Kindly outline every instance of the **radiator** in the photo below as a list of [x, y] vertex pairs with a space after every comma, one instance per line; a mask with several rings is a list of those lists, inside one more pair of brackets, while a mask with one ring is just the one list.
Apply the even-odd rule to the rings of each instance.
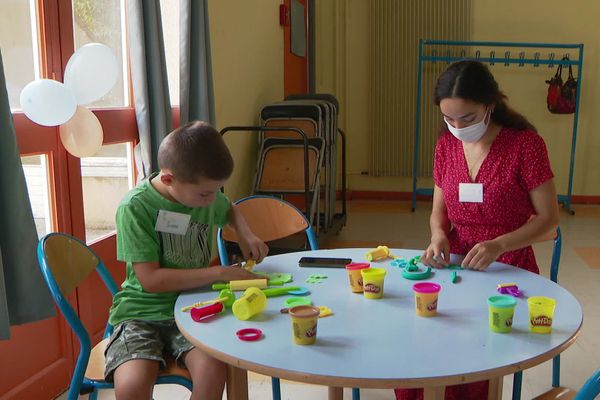
[[[418, 39], [470, 40], [472, 0], [371, 0], [369, 12], [370, 55], [369, 86], [369, 176], [394, 176], [407, 177], [412, 176], [412, 168], [414, 145], [418, 64]], [[443, 63], [424, 63], [422, 76], [420, 165], [420, 175], [431, 176], [433, 167], [433, 151], [442, 121], [438, 108], [433, 105], [433, 91], [437, 77], [448, 65]], [[449, 49], [454, 53], [461, 49]]]

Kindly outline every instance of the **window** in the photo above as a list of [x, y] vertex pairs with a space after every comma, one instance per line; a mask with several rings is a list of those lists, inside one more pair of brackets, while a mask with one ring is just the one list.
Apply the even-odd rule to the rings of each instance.
[[14, 110], [20, 109], [19, 97], [22, 90], [30, 81], [40, 77], [40, 67], [38, 47], [37, 10], [37, 0], [27, 1], [0, 1], [0, 46], [7, 86], [10, 107]]
[[178, 106], [180, 102], [179, 93], [179, 68], [180, 64], [179, 49], [180, 19], [179, 21], [179, 3], [171, 0], [160, 0], [163, 35], [165, 50], [167, 72], [170, 102], [171, 106]]
[[33, 214], [37, 231], [38, 237], [41, 237], [52, 230], [51, 211], [50, 213], [51, 205], [49, 199], [48, 170], [47, 165], [47, 159], [46, 155], [37, 155], [35, 156], [29, 156], [21, 157], [22, 164]]
[[134, 186], [132, 173], [133, 169], [132, 162], [131, 143], [104, 145], [101, 150], [92, 157], [81, 158], [81, 170], [83, 193], [84, 212], [86, 239], [89, 242], [110, 233], [115, 230], [115, 213], [118, 205], [126, 193]]
[[89, 43], [101, 43], [111, 48], [114, 53], [118, 63], [121, 67], [117, 82], [110, 92], [98, 100], [85, 106], [92, 108], [129, 106], [130, 102], [129, 96], [127, 58], [126, 53], [125, 0], [73, 0], [72, 4], [73, 16], [73, 32], [75, 49]]

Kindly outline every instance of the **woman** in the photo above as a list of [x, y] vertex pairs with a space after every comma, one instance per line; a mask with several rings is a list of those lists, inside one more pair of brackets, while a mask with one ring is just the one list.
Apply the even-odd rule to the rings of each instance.
[[[431, 242], [420, 260], [425, 264], [440, 268], [448, 265], [450, 252], [464, 256], [461, 267], [483, 271], [495, 260], [536, 273], [540, 273], [531, 244], [542, 240], [557, 227], [559, 219], [556, 192], [545, 143], [532, 124], [523, 116], [508, 107], [505, 97], [487, 66], [475, 61], [462, 61], [452, 64], [438, 79], [434, 94], [435, 104], [439, 106], [448, 129], [441, 134], [436, 145], [434, 164], [434, 188], [432, 212], [430, 218]], [[446, 399], [478, 399], [487, 398], [488, 381], [452, 386], [446, 389]], [[422, 389], [396, 390], [397, 400], [422, 399]]]

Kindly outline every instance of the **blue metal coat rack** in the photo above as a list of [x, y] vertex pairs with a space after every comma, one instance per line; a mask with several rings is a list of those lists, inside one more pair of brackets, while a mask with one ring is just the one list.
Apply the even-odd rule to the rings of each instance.
[[[466, 59], [476, 59], [481, 62], [493, 65], [497, 62], [507, 66], [511, 64], [522, 66], [529, 64], [534, 66], [547, 65], [551, 67], [555, 65], [572, 66], [577, 66], [577, 82], [576, 105], [573, 122], [568, 189], [566, 195], [558, 195], [558, 200], [566, 210], [573, 214], [572, 206], [572, 191], [577, 132], [581, 90], [584, 44], [523, 43], [509, 42], [463, 41], [429, 40], [420, 39], [419, 44], [419, 51], [417, 89], [414, 150], [413, 165], [412, 212], [416, 209], [417, 194], [432, 195], [433, 189], [417, 187], [420, 137], [422, 78], [423, 63], [441, 61], [454, 62]], [[475, 56], [467, 56], [466, 49], [462, 50], [458, 56], [452, 55], [449, 49], [445, 55], [438, 55], [437, 50], [433, 50], [427, 55], [426, 48], [431, 46], [451, 46], [467, 48], [482, 47], [505, 48], [504, 57], [496, 55], [495, 51], [490, 51], [489, 57], [482, 57], [479, 50], [475, 51]], [[578, 59], [562, 60], [560, 54], [557, 59], [554, 53], [550, 53], [547, 58], [540, 57], [540, 52], [535, 52], [533, 58], [526, 57], [524, 51], [519, 52], [518, 58], [512, 58], [510, 48], [532, 49], [578, 50]]]

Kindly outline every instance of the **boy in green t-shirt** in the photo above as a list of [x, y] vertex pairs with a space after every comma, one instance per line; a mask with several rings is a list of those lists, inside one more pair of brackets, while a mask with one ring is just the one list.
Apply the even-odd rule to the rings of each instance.
[[209, 285], [215, 282], [259, 278], [242, 268], [217, 266], [207, 268], [211, 256], [214, 227], [229, 223], [236, 231], [244, 257], [259, 262], [268, 254], [268, 247], [251, 232], [242, 216], [220, 190], [232, 173], [233, 161], [230, 153], [220, 134], [208, 124], [196, 120], [173, 131], [161, 143], [158, 156], [160, 172], [152, 175], [124, 197], [117, 211], [117, 259], [126, 262], [126, 278], [113, 300], [109, 321], [115, 328], [107, 346], [105, 375], [108, 380], [114, 379], [116, 399], [150, 399], [159, 368], [165, 365], [164, 354], [173, 356], [180, 365], [187, 367], [193, 380], [192, 399], [221, 399], [225, 383], [226, 369], [224, 364], [201, 351], [186, 340], [176, 327], [173, 314], [175, 301], [180, 291]]

